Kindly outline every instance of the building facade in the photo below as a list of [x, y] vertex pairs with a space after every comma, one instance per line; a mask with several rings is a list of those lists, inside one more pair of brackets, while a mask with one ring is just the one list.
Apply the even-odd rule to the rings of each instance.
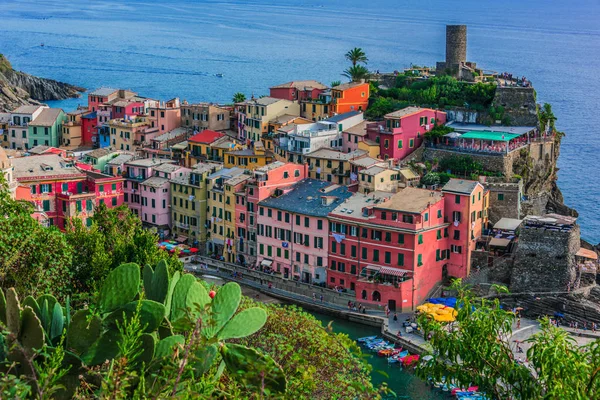
[[208, 103], [189, 104], [184, 101], [181, 107], [181, 126], [186, 128], [193, 132], [200, 132], [204, 130], [221, 131], [230, 129], [231, 112], [230, 108], [224, 107], [216, 104]]

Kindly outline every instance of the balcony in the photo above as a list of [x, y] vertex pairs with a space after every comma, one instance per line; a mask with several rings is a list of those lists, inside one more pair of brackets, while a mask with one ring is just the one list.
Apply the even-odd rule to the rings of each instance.
[[332, 171], [333, 174], [339, 176], [344, 176], [348, 177], [350, 176], [350, 172], [349, 170], [345, 170], [342, 168], [334, 168]]
[[189, 228], [189, 224], [181, 223], [183, 222], [175, 222], [175, 226], [178, 228], [188, 230]]
[[141, 182], [147, 179], [147, 177], [142, 175], [136, 175], [138, 176], [132, 175], [125, 175], [126, 179]]

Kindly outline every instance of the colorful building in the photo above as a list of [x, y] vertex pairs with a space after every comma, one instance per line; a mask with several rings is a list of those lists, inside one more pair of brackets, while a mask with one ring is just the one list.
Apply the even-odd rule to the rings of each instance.
[[159, 130], [155, 127], [151, 127], [151, 122], [146, 116], [139, 116], [131, 119], [113, 119], [109, 121], [108, 125], [110, 133], [110, 146], [118, 150], [133, 151], [138, 147], [147, 144], [149, 145], [154, 137], [158, 135]]
[[398, 171], [387, 167], [384, 162], [379, 164], [373, 165], [358, 172], [358, 192], [366, 194], [380, 191], [385, 192], [394, 193], [398, 191], [400, 178]]
[[301, 165], [276, 161], [253, 171], [253, 179], [247, 182], [244, 189], [236, 193], [235, 217], [236, 221], [236, 259], [249, 265], [257, 265], [257, 229], [258, 203], [272, 195], [275, 191], [292, 185], [306, 178], [308, 173], [307, 165]]
[[283, 115], [293, 115], [300, 116], [300, 104], [287, 100], [279, 99], [271, 97], [263, 97], [258, 99], [252, 99], [247, 101], [243, 104], [245, 108], [244, 112], [239, 114], [238, 138], [249, 141], [260, 141], [263, 135], [268, 133], [268, 129], [269, 121]]
[[335, 122], [320, 121], [308, 124], [296, 124], [293, 130], [289, 131], [286, 136], [280, 135], [278, 142], [279, 151], [285, 151], [288, 156], [288, 162], [304, 163], [304, 156], [317, 150], [323, 148], [339, 149], [342, 143], [341, 134]]
[[31, 122], [40, 115], [43, 110], [49, 108], [46, 106], [23, 105], [19, 107], [11, 112], [10, 120], [8, 128], [8, 138], [9, 148], [13, 149], [24, 150], [31, 148], [28, 137], [28, 127]]
[[99, 171], [104, 172], [106, 164], [112, 159], [118, 156], [121, 152], [108, 147], [109, 148], [102, 148], [96, 149], [85, 154], [83, 157], [84, 162], [91, 165], [94, 169]]
[[204, 130], [221, 131], [230, 129], [231, 113], [231, 109], [230, 108], [211, 103], [204, 103], [190, 104], [184, 101], [181, 106], [181, 126], [192, 132], [200, 132]]
[[63, 122], [66, 120], [66, 116], [62, 109], [54, 108], [44, 108], [35, 119], [30, 122], [28, 126], [28, 136], [29, 146], [32, 147], [39, 145], [43, 145], [57, 147], [61, 146], [61, 130]]
[[312, 99], [317, 99], [320, 93], [327, 89], [327, 86], [315, 80], [305, 80], [301, 81], [294, 81], [274, 86], [270, 88], [270, 97], [288, 100], [291, 101], [296, 101]]
[[262, 142], [259, 141], [254, 143], [252, 148], [230, 151], [226, 153], [224, 159], [226, 168], [237, 167], [252, 170], [266, 165], [274, 161], [274, 154], [272, 151], [266, 150]]
[[207, 177], [222, 168], [222, 164], [210, 163], [198, 163], [188, 172], [170, 179], [172, 231], [177, 241], [182, 242], [187, 242], [195, 247], [202, 249], [206, 248], [207, 232]]
[[87, 113], [88, 113], [87, 109], [79, 109], [74, 111], [66, 113], [66, 119], [62, 125], [62, 129], [61, 146], [69, 148], [77, 148], [83, 145], [82, 120], [82, 116]]
[[171, 147], [176, 144], [183, 142], [187, 136], [187, 128], [180, 127], [154, 137], [151, 141], [150, 145], [138, 149], [139, 152], [147, 158], [152, 158], [157, 157], [162, 158], [173, 159], [172, 154]]
[[70, 218], [80, 218], [85, 224], [90, 225], [95, 208], [102, 204], [110, 208], [123, 204], [123, 179], [90, 171], [86, 171], [76, 167], [72, 161], [55, 154], [44, 155], [16, 158], [12, 160], [15, 180], [21, 185], [29, 188], [27, 192], [17, 191], [17, 200], [24, 200], [33, 203], [36, 213], [43, 214], [43, 219], [47, 225], [54, 225], [64, 230]]
[[359, 150], [359, 143], [363, 141], [367, 134], [366, 128], [368, 124], [372, 124], [374, 122], [364, 120], [358, 124], [343, 130], [342, 139], [342, 149], [348, 153], [355, 150]]
[[240, 174], [224, 181], [224, 196], [225, 200], [223, 224], [224, 223], [225, 242], [223, 254], [226, 261], [239, 263], [241, 259], [237, 254], [238, 250], [237, 246], [240, 236], [237, 235], [237, 206], [236, 202], [239, 194], [243, 193], [246, 185], [252, 180], [252, 175], [248, 174]]
[[235, 225], [235, 215], [231, 213], [231, 206], [235, 201], [234, 193], [230, 190], [226, 192], [225, 182], [246, 172], [246, 170], [238, 168], [224, 168], [211, 174], [206, 178], [207, 188], [207, 209], [209, 212], [206, 223], [208, 230], [206, 252], [221, 255], [227, 259], [232, 260], [232, 229]]
[[366, 151], [359, 150], [349, 153], [343, 153], [343, 152], [326, 148], [322, 148], [304, 156], [304, 160], [309, 166], [309, 177], [313, 179], [347, 185], [356, 180], [356, 176], [351, 176], [351, 161], [359, 159], [366, 156]]
[[446, 113], [437, 110], [415, 107], [408, 107], [385, 115], [383, 122], [372, 123], [367, 126], [367, 138], [379, 144], [380, 150], [380, 157], [386, 160], [391, 159], [399, 161], [410, 155], [413, 151], [420, 147], [423, 142], [425, 133], [432, 129], [435, 125], [444, 124], [446, 121]]
[[199, 162], [210, 161], [214, 161], [223, 162], [225, 153], [233, 150], [240, 149], [242, 146], [237, 145], [224, 134], [219, 132], [208, 130], [204, 130], [188, 139], [188, 153], [185, 163], [189, 168]]
[[141, 183], [154, 175], [154, 168], [165, 163], [173, 163], [169, 160], [157, 159], [132, 159], [122, 164], [122, 173], [125, 178], [124, 187], [124, 200], [133, 213], [141, 218], [142, 216]]
[[133, 159], [135, 156], [131, 154], [122, 153], [113, 158], [112, 158], [105, 163], [103, 171], [105, 174], [115, 176], [124, 176], [126, 173], [126, 169], [124, 166], [125, 163]]
[[181, 126], [181, 111], [179, 98], [175, 98], [164, 102], [155, 102], [147, 108], [146, 112], [152, 128], [158, 128], [158, 135], [160, 135], [173, 130]]
[[98, 138], [98, 128], [97, 130], [98, 123], [97, 118], [97, 114], [94, 110], [94, 112], [90, 112], [81, 116], [81, 125], [82, 145], [87, 146], [91, 145], [95, 147], [99, 147]]
[[328, 240], [328, 226], [327, 215], [352, 195], [345, 187], [311, 179], [307, 179], [299, 182], [291, 188], [284, 188], [277, 190], [268, 198], [260, 202], [257, 223], [258, 261], [262, 266], [266, 266], [283, 275], [284, 278], [298, 280], [308, 283], [326, 283], [328, 261], [327, 257], [329, 245]]
[[365, 112], [368, 106], [370, 93], [369, 94], [370, 85], [369, 83], [352, 82], [346, 83], [331, 88], [332, 108], [333, 115], [345, 113], [353, 111], [358, 111]]

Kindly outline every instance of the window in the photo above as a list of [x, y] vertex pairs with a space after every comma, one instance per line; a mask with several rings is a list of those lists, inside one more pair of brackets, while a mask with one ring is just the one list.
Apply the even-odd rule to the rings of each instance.
[[404, 241], [404, 234], [398, 234], [398, 244], [402, 244], [406, 243]]
[[357, 254], [357, 247], [353, 245], [351, 247], [351, 256], [352, 258], [356, 258]]
[[345, 256], [346, 254], [346, 247], [344, 243], [341, 243], [340, 246], [340, 254]]
[[381, 231], [375, 230], [371, 230], [371, 239], [374, 240], [381, 241], [382, 235], [381, 236]]
[[43, 210], [46, 211], [50, 211], [50, 200], [43, 200]]
[[421, 234], [419, 235], [418, 236], [418, 244], [423, 244], [423, 235]]
[[459, 195], [455, 195], [455, 204], [460, 204], [460, 197]]
[[104, 185], [99, 185], [99, 192], [104, 192]]
[[117, 204], [117, 199], [116, 197], [112, 197], [112, 198], [111, 202], [112, 206], [116, 206]]
[[460, 222], [461, 220], [461, 213], [458, 211], [454, 211], [453, 214], [453, 221]]
[[284, 219], [286, 223], [289, 223], [290, 221], [290, 214], [286, 212], [284, 216]]
[[331, 244], [331, 252], [335, 254], [337, 251], [337, 242], [334, 240]]
[[429, 213], [425, 213], [424, 216], [424, 220], [426, 223], [429, 219]]
[[115, 183], [114, 182], [111, 186], [112, 191], [116, 191], [117, 189], [117, 184]]
[[436, 249], [436, 261], [437, 261], [441, 260], [440, 251], [439, 249]]
[[413, 148], [414, 146], [414, 139], [409, 139], [409, 148]]
[[373, 260], [374, 262], [378, 262], [379, 260], [379, 250], [375, 249], [373, 251]]
[[267, 216], [270, 218], [272, 218], [272, 209], [267, 209]]
[[417, 259], [417, 266], [421, 266], [423, 265], [422, 258], [422, 254], [418, 254]]
[[438, 218], [442, 218], [442, 211], [440, 208], [437, 212], [437, 216]]
[[271, 257], [272, 255], [272, 248], [271, 246], [267, 246], [267, 256]]
[[318, 230], [322, 230], [323, 228], [323, 221], [321, 220], [317, 220], [317, 228]]
[[391, 232], [385, 232], [385, 241], [387, 242], [391, 242]]
[[265, 208], [261, 207], [259, 209], [259, 213], [262, 217], [264, 214], [264, 209]]
[[391, 252], [386, 251], [385, 254], [384, 262], [387, 264], [390, 264], [391, 262]]
[[398, 255], [398, 260], [397, 262], [398, 266], [404, 266], [404, 254], [400, 253]]
[[437, 240], [438, 240], [442, 239], [442, 230], [437, 230], [436, 232], [436, 236]]
[[412, 215], [403, 215], [402, 220], [405, 224], [406, 223], [412, 224], [414, 219]]
[[323, 265], [323, 258], [319, 256], [316, 259], [316, 263], [318, 267], [322, 267]]
[[384, 211], [382, 211], [381, 214], [381, 218], [382, 220], [386, 220], [387, 218], [387, 213]]
[[475, 204], [475, 195], [472, 195], [472, 204]]
[[387, 149], [389, 148], [389, 141], [390, 140], [386, 139], [384, 141], [384, 148]]
[[403, 142], [402, 140], [398, 140], [398, 144], [397, 145], [398, 149], [402, 149], [403, 147]]
[[300, 215], [296, 215], [295, 222], [296, 225], [300, 225]]
[[259, 247], [259, 253], [260, 255], [264, 255], [264, 244], [260, 244]]
[[455, 245], [451, 245], [451, 252], [454, 253], [461, 254], [462, 252], [462, 247], [460, 246]]
[[304, 226], [306, 227], [310, 227], [310, 221], [308, 217], [305, 217], [304, 222]]
[[77, 200], [76, 203], [76, 208], [77, 212], [81, 212], [82, 210], [82, 204], [81, 200]]
[[454, 234], [453, 239], [456, 240], [460, 240], [460, 231], [458, 230], [454, 230]]
[[503, 201], [504, 199], [504, 194], [502, 193], [498, 193], [498, 201]]
[[87, 201], [86, 199], [86, 210], [88, 211], [92, 211], [93, 209], [93, 204], [92, 200], [88, 199]]
[[277, 248], [276, 251], [277, 257], [281, 257], [281, 248]]
[[364, 261], [365, 259], [366, 261], [368, 254], [367, 248], [362, 248], [361, 251], [361, 257]]

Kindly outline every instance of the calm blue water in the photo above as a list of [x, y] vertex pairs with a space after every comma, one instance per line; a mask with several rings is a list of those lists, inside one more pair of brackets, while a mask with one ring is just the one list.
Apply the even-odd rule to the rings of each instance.
[[[235, 91], [258, 95], [267, 94], [269, 86], [294, 79], [317, 79], [325, 83], [341, 79], [340, 72], [348, 66], [342, 55], [350, 48], [360, 46], [368, 53], [370, 69], [389, 71], [415, 64], [433, 64], [444, 57], [444, 24], [449, 23], [469, 24], [469, 58], [484, 68], [528, 76], [535, 84], [539, 101], [552, 102], [560, 129], [567, 133], [559, 162], [559, 183], [567, 203], [579, 209], [584, 239], [600, 243], [600, 220], [597, 203], [600, 184], [599, 142], [600, 116], [596, 109], [599, 102], [600, 28], [597, 23], [600, 12], [599, 0], [582, 0], [575, 2], [532, 0], [481, 1], [405, 0], [334, 1], [314, 0], [193, 1], [173, 0], [160, 4], [150, 1], [100, 1], [0, 0], [0, 49], [19, 70], [91, 88], [102, 86], [129, 88], [149, 97], [167, 99], [177, 96], [190, 101], [229, 101]], [[54, 105], [73, 109], [82, 100], [67, 100]], [[216, 78], [216, 73], [223, 73], [225, 78]]]

